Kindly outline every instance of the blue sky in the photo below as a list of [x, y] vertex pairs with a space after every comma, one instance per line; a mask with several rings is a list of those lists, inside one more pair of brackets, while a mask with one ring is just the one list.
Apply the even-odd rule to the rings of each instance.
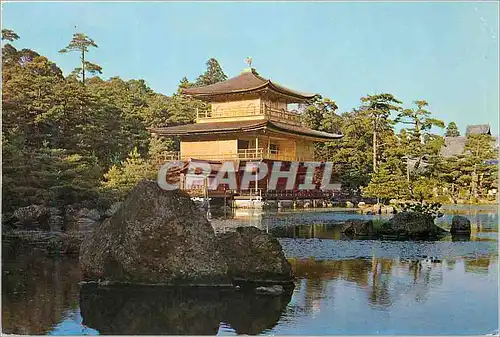
[[14, 29], [22, 37], [14, 45], [19, 48], [31, 48], [53, 60], [68, 74], [78, 64], [78, 56], [58, 53], [67, 43], [75, 31], [84, 32], [95, 40], [100, 47], [88, 53], [88, 59], [103, 66], [103, 77], [118, 76], [125, 79], [142, 78], [155, 90], [168, 95], [174, 92], [180, 79], [185, 76], [192, 80], [204, 71], [206, 59], [216, 57], [229, 77], [236, 75], [246, 66], [244, 58], [253, 56], [253, 66], [264, 76], [297, 90], [319, 93], [336, 101], [340, 111], [347, 111], [359, 105], [359, 98], [367, 94], [391, 92], [410, 108], [413, 100], [424, 99], [430, 103], [429, 109], [446, 122], [456, 121], [462, 133], [467, 124], [491, 123], [494, 134], [498, 133], [499, 95], [498, 70], [498, 2], [417, 3], [413, 2], [371, 3], [364, 2], [298, 3], [199, 3], [31, 3], [2, 3], [3, 28]]

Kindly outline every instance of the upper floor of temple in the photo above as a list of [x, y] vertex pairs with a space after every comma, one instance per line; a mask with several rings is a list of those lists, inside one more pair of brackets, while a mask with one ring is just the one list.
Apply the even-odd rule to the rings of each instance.
[[259, 75], [253, 67], [245, 70], [240, 74], [230, 79], [207, 86], [183, 89], [182, 93], [210, 103], [210, 108], [206, 110], [198, 110], [196, 123], [222, 122], [266, 119], [294, 125], [300, 125], [300, 117], [296, 110], [289, 111], [289, 104], [305, 104], [315, 97], [315, 94], [303, 93], [287, 88]]

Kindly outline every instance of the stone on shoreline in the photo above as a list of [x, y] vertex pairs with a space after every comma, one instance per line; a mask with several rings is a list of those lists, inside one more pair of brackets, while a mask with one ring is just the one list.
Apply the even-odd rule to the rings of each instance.
[[255, 227], [237, 227], [236, 231], [223, 233], [218, 235], [221, 251], [227, 263], [229, 274], [233, 280], [240, 281], [246, 281], [260, 283], [291, 283], [294, 279], [291, 267], [283, 252], [281, 245], [278, 240], [265, 232]]
[[50, 230], [50, 221], [51, 213], [49, 208], [44, 206], [38, 205], [29, 205], [31, 206], [22, 207], [15, 210], [13, 214], [14, 222], [14, 226], [20, 229], [35, 229]]
[[393, 216], [388, 222], [383, 224], [379, 230], [379, 234], [383, 236], [396, 236], [400, 238], [431, 238], [441, 236], [445, 231], [434, 224], [434, 219], [431, 215], [414, 212], [402, 212]]
[[341, 229], [341, 232], [349, 236], [369, 236], [373, 234], [373, 221], [371, 220], [353, 219], [349, 219], [344, 222]]
[[463, 216], [455, 215], [452, 219], [452, 225], [451, 223], [450, 233], [453, 235], [470, 235], [471, 233], [471, 224], [469, 219]]

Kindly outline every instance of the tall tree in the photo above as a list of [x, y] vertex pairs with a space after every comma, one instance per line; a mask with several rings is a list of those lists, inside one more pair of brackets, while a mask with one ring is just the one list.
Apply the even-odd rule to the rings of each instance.
[[377, 172], [377, 153], [379, 133], [385, 129], [389, 128], [392, 122], [390, 119], [391, 112], [396, 111], [400, 111], [400, 105], [402, 102], [395, 98], [392, 94], [386, 93], [381, 93], [383, 94], [369, 95], [361, 98], [362, 107], [368, 114], [372, 122], [373, 130], [373, 142], [372, 146], [373, 150], [373, 171]]
[[195, 83], [196, 86], [205, 86], [217, 83], [222, 81], [227, 80], [227, 76], [222, 69], [218, 61], [214, 58], [210, 58], [206, 63], [207, 70], [203, 74], [198, 77]]
[[477, 135], [468, 135], [466, 144], [464, 149], [471, 171], [471, 176], [470, 193], [472, 197], [477, 198], [479, 193], [477, 192], [484, 192], [491, 187], [487, 182], [491, 179], [484, 179], [493, 175], [496, 179], [497, 167], [491, 162], [496, 159], [498, 154], [494, 149], [494, 139], [490, 135], [484, 134], [479, 134]]
[[447, 127], [444, 136], [447, 137], [456, 137], [460, 136], [460, 133], [457, 126], [455, 122], [450, 122]]
[[178, 85], [177, 95], [182, 93], [182, 89], [185, 89], [194, 86], [194, 84], [190, 82], [187, 78], [188, 77], [183, 77], [180, 81]]
[[405, 128], [413, 138], [415, 142], [422, 143], [423, 137], [430, 132], [431, 128], [434, 126], [442, 128], [444, 127], [444, 122], [440, 120], [431, 117], [431, 112], [425, 109], [428, 105], [428, 102], [424, 100], [418, 100], [413, 103], [418, 107], [415, 109], [404, 109], [400, 112], [395, 120], [395, 122], [404, 124], [412, 126], [409, 128]]
[[431, 112], [426, 109], [428, 102], [424, 100], [418, 100], [413, 102], [417, 107], [414, 109], [408, 108], [401, 111], [396, 118], [395, 122], [410, 126], [402, 129], [406, 131], [405, 148], [405, 152], [406, 160], [416, 159], [415, 169], [418, 169], [424, 157], [433, 154], [432, 148], [437, 140], [435, 140], [436, 136], [432, 135], [430, 132], [433, 126], [443, 128], [444, 126], [444, 122], [438, 119], [431, 117]]
[[[332, 131], [332, 120], [338, 117], [335, 113], [338, 108], [336, 102], [328, 98], [324, 98], [320, 95], [317, 95], [307, 107], [301, 115], [303, 122], [309, 127], [316, 130], [325, 131]], [[341, 130], [336, 130], [334, 131], [338, 132]]]
[[74, 74], [79, 73], [81, 76], [82, 82], [85, 86], [85, 78], [86, 72], [93, 74], [99, 73], [100, 74], [102, 73], [102, 69], [99, 65], [86, 61], [85, 57], [87, 53], [91, 47], [96, 48], [98, 47], [94, 40], [82, 33], [74, 33], [72, 39], [68, 45], [64, 48], [59, 51], [61, 53], [66, 53], [75, 51], [80, 53], [81, 67], [75, 68]]
[[333, 163], [334, 167], [334, 171], [339, 173], [339, 178], [342, 185], [342, 192], [350, 197], [359, 196], [360, 189], [368, 184], [372, 170], [371, 152], [372, 148], [371, 144], [372, 140], [371, 132], [372, 128], [371, 120], [367, 117], [365, 113], [357, 109], [350, 112], [345, 112], [339, 115], [327, 113], [322, 123], [322, 128], [319, 130], [330, 132], [343, 134], [342, 138], [334, 141], [316, 145], [316, 152], [317, 156]]
[[[2, 47], [2, 63], [5, 65], [17, 61], [18, 57], [18, 52], [16, 48], [9, 43], [4, 43]], [[7, 29], [2, 29], [2, 36], [1, 40], [3, 41], [7, 41], [12, 42], [19, 39], [19, 37], [14, 31]]]
[[19, 39], [20, 38], [18, 34], [17, 34], [12, 30], [6, 29], [2, 29], [2, 38], [0, 39], [4, 40], [11, 41], [11, 42]]

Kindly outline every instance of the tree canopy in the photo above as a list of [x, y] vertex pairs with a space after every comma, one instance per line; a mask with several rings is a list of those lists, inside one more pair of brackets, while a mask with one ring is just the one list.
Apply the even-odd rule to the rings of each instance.
[[[84, 33], [76, 33], [62, 52], [79, 52], [81, 64], [74, 72], [67, 75], [53, 62], [36, 51], [26, 48], [16, 48], [22, 41], [16, 33], [4, 28], [2, 34], [2, 110], [3, 192], [3, 212], [9, 212], [18, 207], [34, 204], [59, 205], [78, 203], [93, 205], [106, 203], [121, 197], [141, 178], [154, 176], [162, 157], [162, 152], [180, 149], [176, 137], [161, 139], [149, 134], [147, 128], [194, 123], [197, 108], [210, 108], [206, 103], [181, 94], [183, 88], [212, 84], [228, 79], [218, 61], [213, 57], [206, 62], [206, 70], [192, 81], [185, 77], [180, 80], [178, 90], [169, 96], [155, 91], [142, 79], [123, 80], [119, 77], [99, 78], [101, 68], [86, 60], [87, 53], [98, 44]], [[350, 111], [340, 112], [337, 103], [330, 98], [318, 96], [302, 111], [301, 118], [305, 125], [317, 130], [344, 134], [342, 139], [314, 145], [318, 157], [332, 162], [345, 192], [349, 195], [371, 197], [384, 201], [396, 198], [417, 200], [443, 198], [447, 200], [474, 200], [487, 197], [490, 190], [498, 188], [496, 156], [494, 140], [490, 135], [468, 135], [463, 154], [444, 158], [440, 153], [444, 138], [431, 132], [434, 127], [444, 128], [444, 123], [433, 117], [425, 100], [417, 100], [414, 107], [408, 108], [390, 92], [363, 96], [359, 106]], [[450, 122], [444, 136], [451, 137], [459, 136], [455, 123]], [[396, 133], [396, 125], [403, 127]]]

